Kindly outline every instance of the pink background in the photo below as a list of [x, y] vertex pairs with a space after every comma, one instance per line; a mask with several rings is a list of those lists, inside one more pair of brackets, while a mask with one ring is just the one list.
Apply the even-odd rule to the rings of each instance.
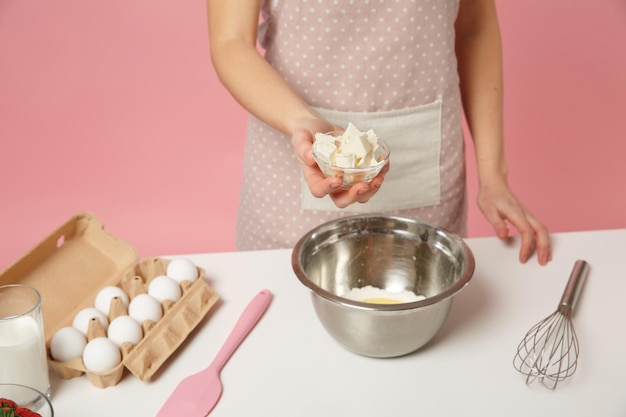
[[[25, 0], [0, 1], [0, 270], [5, 268], [75, 213], [89, 210], [104, 222], [107, 230], [136, 247], [140, 257], [233, 250], [236, 210], [241, 169], [245, 114], [219, 84], [210, 63], [204, 0], [108, 0], [36, 2]], [[626, 227], [626, 197], [623, 182], [626, 178], [624, 121], [626, 114], [626, 2], [622, 0], [541, 0], [507, 1], [498, 1], [505, 51], [505, 115], [510, 181], [520, 197], [555, 232]], [[470, 236], [492, 236], [492, 231], [473, 205], [477, 188], [471, 151], [469, 155]]]

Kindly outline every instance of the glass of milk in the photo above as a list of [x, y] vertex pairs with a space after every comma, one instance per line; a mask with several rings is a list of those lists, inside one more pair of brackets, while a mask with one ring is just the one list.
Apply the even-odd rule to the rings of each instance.
[[41, 308], [41, 297], [38, 291], [30, 286], [16, 284], [0, 286], [0, 383], [18, 384], [34, 388], [48, 396], [50, 395], [50, 387]]

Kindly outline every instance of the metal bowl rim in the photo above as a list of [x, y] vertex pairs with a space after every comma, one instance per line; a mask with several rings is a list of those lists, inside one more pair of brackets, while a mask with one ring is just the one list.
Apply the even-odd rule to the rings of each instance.
[[[373, 311], [397, 311], [417, 309], [435, 304], [454, 296], [464, 288], [472, 278], [475, 268], [475, 259], [473, 253], [465, 241], [459, 236], [426, 222], [406, 217], [381, 214], [361, 214], [348, 216], [328, 221], [310, 230], [298, 240], [292, 251], [291, 261], [294, 272], [301, 283], [311, 290], [312, 294], [336, 303], [354, 308]], [[315, 284], [308, 279], [299, 262], [302, 247], [307, 240], [316, 233], [320, 232], [339, 222], [347, 222], [359, 219], [375, 219], [382, 218], [403, 223], [410, 223], [424, 225], [444, 235], [459, 246], [465, 255], [465, 267], [463, 273], [453, 285], [434, 296], [418, 301], [394, 304], [381, 304], [361, 302], [345, 298], [332, 293]]]

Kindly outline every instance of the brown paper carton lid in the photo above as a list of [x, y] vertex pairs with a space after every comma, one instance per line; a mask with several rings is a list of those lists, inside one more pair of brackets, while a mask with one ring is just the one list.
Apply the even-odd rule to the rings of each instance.
[[115, 285], [119, 280], [120, 274], [137, 260], [136, 250], [127, 243], [116, 238], [104, 230], [102, 222], [89, 213], [80, 213], [73, 216], [27, 253], [19, 260], [8, 267], [0, 276], [0, 285], [19, 283], [32, 286], [40, 292], [42, 299], [42, 309], [45, 335], [47, 342], [59, 328], [70, 323], [81, 305], [92, 304], [98, 291], [106, 285]]

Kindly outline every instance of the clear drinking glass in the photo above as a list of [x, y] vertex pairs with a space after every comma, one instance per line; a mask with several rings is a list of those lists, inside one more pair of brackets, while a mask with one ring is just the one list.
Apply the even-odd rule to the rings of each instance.
[[26, 285], [16, 284], [0, 286], [0, 383], [17, 384], [30, 387], [50, 397], [50, 386], [41, 308], [41, 296], [36, 289]]

